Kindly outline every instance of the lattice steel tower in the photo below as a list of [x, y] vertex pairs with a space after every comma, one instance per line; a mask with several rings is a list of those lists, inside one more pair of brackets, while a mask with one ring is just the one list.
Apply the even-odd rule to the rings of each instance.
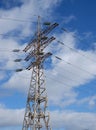
[[30, 83], [30, 87], [29, 88], [27, 100], [25, 113], [24, 117], [22, 130], [51, 130], [49, 123], [49, 118], [50, 120], [49, 114], [46, 110], [47, 108], [47, 104], [48, 98], [46, 92], [45, 82], [44, 71], [43, 64], [46, 58], [47, 58], [52, 55], [50, 52], [46, 53], [45, 54], [44, 50], [54, 39], [55, 41], [55, 37], [51, 36], [52, 37], [48, 38], [48, 34], [59, 24], [55, 23], [52, 24], [48, 22], [44, 23], [45, 25], [46, 26], [42, 29], [41, 30], [40, 21], [40, 16], [38, 16], [38, 21], [37, 32], [36, 32], [34, 37], [30, 43], [25, 47], [24, 51], [29, 53], [28, 54], [24, 61], [27, 61], [31, 60], [31, 64], [26, 68], [29, 70], [33, 69], [32, 70], [32, 74]]

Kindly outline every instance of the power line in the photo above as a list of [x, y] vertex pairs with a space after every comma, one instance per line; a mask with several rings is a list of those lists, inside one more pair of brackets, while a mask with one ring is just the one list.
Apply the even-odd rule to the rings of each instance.
[[[75, 52], [74, 51], [80, 55], [92, 61], [95, 61], [93, 59], [85, 55], [75, 49], [75, 48], [73, 48], [60, 41], [56, 41], [64, 46]], [[14, 18], [0, 18], [0, 19], [4, 19], [4, 20], [16, 20], [16, 21], [22, 21], [22, 22], [32, 22], [32, 21], [26, 21], [26, 20], [14, 19]], [[69, 31], [66, 30], [66, 29], [61, 28], [63, 29], [63, 31], [64, 31], [68, 33]], [[0, 34], [0, 35], [2, 35], [2, 36], [9, 36], [7, 34]], [[26, 36], [19, 36], [19, 37], [26, 37]], [[13, 37], [17, 37], [17, 36], [13, 36]], [[35, 22], [36, 23], [36, 22]], [[10, 35], [9, 35], [10, 36]], [[28, 38], [28, 37], [27, 37]]]
[[0, 68], [0, 71], [10, 71], [19, 72], [27, 69], [23, 67], [24, 68], [15, 69], [11, 69], [7, 68], [9, 69], [4, 68]]
[[88, 71], [83, 68], [77, 66], [59, 57], [54, 55], [52, 55], [56, 57], [54, 58], [58, 58], [56, 59], [66, 62], [67, 64], [72, 66], [78, 69], [83, 71], [96, 77], [96, 75]]
[[[78, 74], [71, 71], [68, 70], [70, 69], [66, 69], [66, 71], [70, 73], [79, 77], [80, 78], [82, 78], [82, 76], [78, 75]], [[88, 79], [84, 78], [82, 79], [86, 80]], [[66, 61], [65, 63], [67, 64]], [[56, 69], [55, 68], [55, 70], [56, 70]], [[61, 74], [60, 73], [60, 75], [61, 75]]]
[[[67, 85], [67, 88], [69, 86], [70, 87], [74, 86], [71, 84], [67, 84], [61, 81], [62, 80], [55, 79], [52, 77], [48, 75], [48, 77], [47, 75], [48, 79], [55, 80], [53, 81], [57, 82], [62, 85]], [[84, 89], [85, 92], [89, 92], [87, 88], [86, 90]], [[94, 85], [95, 85], [95, 84], [94, 83]], [[79, 85], [78, 84], [78, 86], [79, 86]]]
[[[83, 71], [96, 77], [96, 75], [90, 72], [83, 68], [79, 67], [78, 66], [71, 63], [65, 60], [60, 57], [57, 56], [53, 54], [51, 55], [55, 56], [56, 59], [66, 62], [67, 64], [76, 68]], [[23, 59], [19, 60], [21, 61], [25, 60]], [[14, 62], [18, 62], [20, 61], [16, 61]]]
[[[58, 83], [62, 85], [66, 85], [67, 87], [71, 87], [72, 85], [73, 84], [68, 84], [64, 82], [63, 82], [60, 80], [53, 78], [54, 74], [53, 76], [49, 75], [48, 74], [47, 79], [51, 79], [53, 82], [53, 80]], [[30, 79], [30, 77], [24, 76], [20, 76], [20, 78], [25, 78]], [[93, 91], [88, 91], [88, 89], [83, 89], [84, 92], [91, 92]], [[96, 84], [94, 83], [93, 83], [94, 85]], [[69, 78], [68, 80], [70, 80]], [[60, 75], [61, 75], [61, 74], [60, 73]], [[74, 79], [74, 81], [75, 81], [75, 80]], [[79, 85], [78, 84], [78, 86], [79, 86]], [[92, 90], [92, 89], [91, 88], [91, 90]]]
[[[89, 58], [87, 59], [94, 61], [92, 58], [91, 60], [91, 57], [86, 56], [88, 55], [82, 54], [82, 53], [77, 51], [76, 49], [71, 47], [67, 45], [63, 42], [59, 41], [56, 41], [59, 43], [65, 46], [71, 50], [74, 51], [79, 54], [85, 57], [85, 58]], [[64, 32], [69, 33], [70, 33], [69, 30], [65, 29], [66, 28], [61, 28]], [[80, 42], [82, 40], [75, 35], [72, 36], [79, 39]], [[95, 62], [96, 62], [96, 61], [95, 61]]]
[[26, 23], [26, 22], [33, 23], [37, 23], [37, 22], [30, 20], [32, 18], [28, 19], [29, 20], [23, 19], [13, 18], [7, 17], [4, 17], [0, 18], [0, 20], [5, 20], [17, 22], [21, 22]]
[[22, 19], [10, 18], [0, 18], [0, 20], [5, 20], [18, 22], [26, 22], [37, 23], [34, 21]]
[[0, 71], [15, 71], [15, 69], [7, 69], [3, 68], [5, 69], [1, 68], [0, 67]]
[[[55, 55], [52, 56], [55, 56], [56, 59], [66, 62], [67, 64], [72, 66], [87, 73], [92, 75], [96, 77], [96, 75], [88, 71], [83, 68], [79, 67], [78, 66], [71, 63]], [[21, 61], [16, 61], [14, 62], [19, 62], [25, 60], [23, 59], [19, 60]], [[15, 59], [18, 60], [20, 59]]]
[[[94, 61], [94, 60], [83, 54], [79, 52], [75, 49], [71, 47], [70, 47], [64, 43], [60, 41], [56, 41], [59, 43], [65, 46], [71, 50], [72, 50], [86, 58], [91, 60]], [[24, 22], [34, 22], [32, 21], [24, 20], [13, 18], [0, 18], [2, 20], [10, 20]], [[70, 32], [62, 28], [64, 32], [65, 30], [67, 33]], [[2, 35], [7, 36], [9, 35], [0, 34], [0, 35], [4, 36]], [[23, 37], [25, 36], [21, 36], [19, 37]], [[36, 23], [35, 21], [34, 23]], [[13, 35], [13, 37], [14, 37], [14, 36]]]
[[22, 35], [18, 36], [11, 34], [6, 34], [0, 33], [0, 36], [9, 37], [15, 37], [13, 38], [17, 37], [18, 39], [21, 38], [31, 38], [31, 36], [26, 36]]
[[[72, 64], [73, 63], [68, 62], [57, 56], [55, 56], [57, 59], [62, 60], [68, 64], [75, 67], [88, 73], [92, 75], [96, 76], [96, 75], [93, 74], [86, 70], [82, 68]], [[79, 53], [73, 48], [72, 48], [66, 45], [67, 47], [71, 49], [71, 50], [75, 50], [75, 52]], [[56, 41], [62, 44], [63, 45], [65, 45], [63, 42], [59, 41]], [[0, 50], [3, 51], [8, 51], [10, 50]], [[20, 52], [21, 52], [21, 50], [17, 51]], [[12, 52], [16, 52], [14, 51], [12, 50]], [[11, 50], [9, 51], [11, 52]], [[23, 52], [23, 51], [22, 50], [22, 52]], [[83, 56], [83, 55], [82, 54], [82, 56]]]
[[[26, 70], [26, 68], [22, 68], [24, 69], [13, 69], [15, 70], [11, 69], [0, 69], [0, 71], [12, 71], [19, 72], [23, 70]], [[70, 80], [74, 82], [78, 83], [80, 82], [72, 78], [69, 78], [64, 75], [60, 74], [60, 76], [64, 77], [64, 79], [66, 79], [70, 81]], [[80, 77], [79, 74], [78, 76]], [[72, 72], [71, 71], [71, 73], [72, 73]], [[53, 74], [53, 76], [54, 76], [54, 75]], [[86, 80], [86, 79], [85, 78], [85, 80]], [[67, 85], [68, 85], [68, 84], [67, 83]]]
[[71, 33], [74, 38], [77, 38], [80, 42], [82, 39], [73, 34], [72, 34], [73, 33], [68, 30], [64, 28], [62, 28], [60, 29], [67, 33]]
[[[48, 80], [49, 79], [53, 81], [53, 80], [58, 83], [62, 85], [66, 85], [67, 87], [71, 87], [72, 85], [73, 84], [68, 84], [64, 82], [63, 82], [60, 80], [53, 78], [53, 76], [49, 76], [48, 74], [47, 79]], [[30, 79], [32, 78], [28, 76], [21, 76], [20, 74], [20, 78], [21, 78], [25, 79], [23, 78]], [[83, 89], [84, 92], [90, 92], [90, 90], [86, 89]], [[91, 92], [92, 92], [93, 91], [91, 91]]]
[[[24, 67], [20, 69], [6, 69], [0, 68], [0, 71], [10, 71], [19, 72], [27, 69]], [[78, 83], [80, 82], [72, 78], [66, 77], [66, 75], [61, 74], [59, 75], [65, 78], [63, 79], [66, 79], [70, 81], [70, 80], [74, 82]], [[53, 73], [52, 75], [54, 76]], [[61, 81], [60, 80], [60, 82], [61, 82]], [[67, 85], [68, 85], [68, 84], [67, 83]]]
[[83, 54], [75, 49], [76, 48], [73, 48], [60, 41], [57, 41], [57, 42], [66, 47], [75, 52], [89, 60], [94, 61], [92, 62], [96, 62], [96, 61], [87, 56], [88, 55]]
[[[67, 84], [70, 82], [66, 83], [65, 83], [58, 79], [54, 79], [53, 77], [54, 75], [52, 73], [53, 76], [48, 76], [50, 75], [46, 76], [50, 79], [55, 81], [56, 82], [57, 82], [62, 85], [66, 85], [68, 87], [69, 86], [70, 87], [74, 85], [70, 84]], [[78, 81], [71, 78], [69, 78], [65, 76], [60, 74], [60, 76], [64, 77], [64, 79], [66, 79], [70, 81], [70, 80], [73, 81], [77, 82]], [[12, 71], [16, 72], [16, 69], [0, 69], [0, 71]], [[24, 78], [29, 79], [31, 78], [27, 76], [21, 76], [20, 74], [20, 78]], [[23, 70], [26, 70], [24, 67]], [[20, 70], [19, 68], [18, 70]], [[95, 84], [95, 83], [94, 82], [94, 84]], [[78, 84], [78, 86], [79, 86], [79, 85]], [[85, 90], [84, 89], [84, 91], [85, 91]]]
[[[55, 40], [57, 41], [57, 42], [64, 46], [68, 48], [72, 51], [73, 51], [82, 56], [89, 60], [94, 61], [92, 62], [96, 62], [96, 61], [91, 58], [88, 56], [84, 54], [83, 54], [74, 48], [71, 47], [60, 41]], [[6, 34], [0, 34], [0, 35], [8, 37], [7, 36], [11, 37], [10, 36], [10, 35]], [[20, 38], [21, 37], [21, 38], [24, 37], [29, 38], [31, 37], [25, 36], [18, 36]], [[0, 51], [7, 51], [9, 50], [4, 50], [1, 48], [0, 47]], [[12, 37], [18, 37], [16, 36], [12, 36], [11, 34]]]

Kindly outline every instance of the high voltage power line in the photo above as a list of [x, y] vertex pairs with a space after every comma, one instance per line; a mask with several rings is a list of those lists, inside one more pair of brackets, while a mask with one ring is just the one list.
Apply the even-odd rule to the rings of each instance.
[[[51, 76], [48, 75], [47, 78], [47, 80], [51, 80], [56, 82], [57, 83], [62, 85], [66, 85], [66, 87], [72, 87], [73, 85], [72, 84], [68, 84], [60, 80], [56, 79]], [[22, 78], [27, 80], [28, 79], [29, 81], [30, 77], [28, 76], [21, 76], [21, 74], [19, 78]], [[91, 91], [87, 89], [85, 89], [87, 90], [83, 89], [84, 92], [93, 92]], [[95, 83], [91, 83], [94, 85], [95, 85]], [[70, 82], [70, 79], [69, 80]], [[91, 90], [92, 90], [92, 89], [91, 88]]]
[[[89, 60], [94, 61], [92, 62], [96, 62], [96, 60], [94, 60], [90, 57], [86, 55], [81, 53], [81, 52], [76, 49], [69, 46], [63, 42], [59, 41], [56, 41], [59, 43], [73, 51], [82, 56]], [[81, 51], [82, 51], [82, 50], [81, 49]]]
[[[60, 73], [60, 76], [64, 77], [63, 78], [73, 82], [73, 83], [77, 83], [78, 85], [79, 81], [78, 80], [71, 78], [70, 78], [67, 76]], [[0, 69], [0, 71], [12, 71], [16, 72], [16, 69]], [[24, 77], [25, 76], [19, 76], [22, 77], [30, 79], [28, 76]], [[83, 77], [77, 74], [74, 75], [76, 75], [81, 78]], [[67, 72], [73, 73], [71, 71], [67, 70]], [[26, 68], [21, 69], [24, 70], [26, 70]], [[83, 80], [88, 80], [84, 78], [83, 78]], [[52, 74], [53, 76], [55, 75], [53, 74]], [[65, 84], [68, 85], [70, 84]], [[61, 82], [61, 81], [60, 80], [60, 82]]]
[[[31, 36], [27, 36], [26, 34], [26, 36], [20, 35], [17, 36], [13, 34], [8, 34], [4, 33], [6, 34], [0, 33], [0, 36], [9, 37], [17, 37], [18, 39], [21, 38], [27, 38], [25, 39], [30, 38], [31, 38]], [[30, 35], [31, 35], [31, 34], [30, 33]]]
[[[91, 61], [96, 62], [94, 59], [92, 59], [92, 58], [84, 54], [82, 54], [80, 51], [74, 48], [71, 47], [64, 43], [64, 42], [61, 42], [61, 41], [55, 40], [62, 45], [68, 48], [72, 51], [76, 52], [78, 54]], [[13, 52], [12, 50], [5, 50], [6, 49], [0, 48], [0, 51], [10, 51], [10, 52]], [[7, 34], [0, 34], [0, 35], [2, 35], [2, 36], [11, 36]], [[17, 37], [17, 36], [12, 36], [12, 37]], [[20, 36], [20, 37], [24, 37], [24, 36]], [[24, 52], [21, 50], [20, 52]], [[25, 36], [26, 38], [27, 36]], [[19, 36], [18, 37], [19, 37]], [[82, 51], [82, 50], [81, 51]]]
[[[92, 60], [90, 61], [95, 61], [96, 62], [95, 60], [94, 60], [90, 57], [84, 54], [83, 54], [79, 51], [74, 48], [73, 48], [69, 46], [63, 42], [58, 40], [58, 42], [56, 39], [56, 41], [66, 47], [80, 55], [86, 58], [87, 59]], [[35, 21], [31, 21], [30, 19], [30, 21], [23, 19], [19, 19], [15, 18], [3, 17], [5, 18], [0, 18], [2, 20], [9, 20], [21, 22], [30, 22], [37, 23]], [[21, 37], [28, 38], [28, 36], [19, 36], [6, 34], [0, 34], [2, 36], [8, 37], [7, 36], [18, 37], [21, 38], [19, 37], [23, 38]], [[67, 33], [69, 33], [69, 31], [63, 28], [60, 28]], [[34, 16], [36, 16], [35, 14]], [[76, 37], [76, 36], [75, 35], [75, 37]], [[29, 38], [30, 38], [30, 37], [29, 36]]]
[[[33, 18], [22, 19], [18, 18], [6, 17], [0, 17], [0, 20], [6, 20], [16, 22], [20, 22], [27, 23], [25, 22], [34, 23], [36, 24], [37, 22], [30, 20]], [[42, 18], [44, 21], [46, 20], [42, 17]], [[37, 15], [32, 15], [35, 16]]]
[[[74, 86], [72, 84], [66, 83], [61, 80], [53, 78], [54, 74], [53, 76], [51, 75], [49, 76], [48, 74], [47, 79], [48, 79], [52, 80], [53, 82], [53, 80], [58, 83], [62, 85], [66, 85], [68, 87]], [[21, 74], [19, 78], [28, 79], [29, 81], [30, 77], [26, 75], [27, 76], [23, 76]], [[65, 76], [60, 74], [60, 76], [62, 76], [68, 80], [71, 81], [69, 80], [73, 81], [74, 80], [76, 83], [77, 81], [78, 80], [71, 79], [70, 80], [67, 76], [66, 78]], [[84, 90], [84, 92], [90, 92], [88, 90]], [[16, 70], [12, 70], [10, 71], [14, 71]], [[92, 84], [95, 85], [95, 83]], [[79, 83], [79, 82], [78, 81], [78, 83]], [[77, 86], [77, 85], [76, 84], [76, 86]]]
[[[73, 64], [70, 62], [65, 60], [60, 57], [56, 56], [57, 55], [52, 54], [55, 58], [61, 61], [62, 61], [70, 66], [72, 66], [78, 69], [87, 73], [96, 77], [96, 74], [94, 74], [90, 72], [84, 68], [78, 67], [77, 65]], [[17, 59], [12, 61], [18, 62], [23, 61], [27, 61], [24, 59]]]
[[1, 20], [7, 20], [17, 22], [26, 22], [37, 23], [34, 21], [23, 19], [12, 18], [6, 17], [7, 18], [3, 17], [1, 18], [0, 19]]
[[[57, 56], [54, 55], [52, 55], [55, 56], [55, 58], [62, 61], [64, 61], [64, 63], [68, 64], [68, 65], [70, 65], [80, 70], [84, 71], [84, 72], [88, 73], [88, 74], [93, 75], [94, 77], [96, 77], [96, 75], [86, 70], [84, 68], [79, 67], [67, 61], [63, 60], [63, 59]], [[19, 62], [19, 61], [25, 61], [24, 59], [17, 59], [17, 62]], [[21, 71], [24, 70], [24, 68], [23, 69], [20, 69], [18, 71], [21, 70]], [[0, 70], [4, 70], [4, 69], [0, 69]], [[13, 61], [16, 61], [16, 60], [13, 60]], [[5, 70], [8, 70], [8, 69], [5, 69]], [[21, 51], [22, 52], [22, 51]], [[25, 69], [26, 69], [26, 68]], [[11, 71], [11, 70], [10, 71]]]
[[[66, 79], [73, 82], [74, 84], [74, 82], [78, 83], [80, 82], [72, 78], [69, 78], [68, 76], [61, 74], [59, 75], [65, 78], [63, 79]], [[0, 69], [0, 71], [12, 71], [16, 72], [19, 71], [26, 70], [26, 68], [21, 68], [23, 69], [16, 69], [18, 70], [14, 69]], [[81, 78], [83, 77], [77, 74], [74, 75], [76, 75]], [[67, 70], [68, 71], [71, 73], [73, 73], [71, 71]], [[84, 78], [82, 78], [85, 80], [88, 80]], [[26, 78], [30, 79], [27, 77], [26, 77]], [[53, 73], [52, 75], [54, 76]], [[67, 83], [66, 85], [68, 85]], [[21, 77], [21, 76], [20, 75], [20, 77]]]
[[69, 65], [74, 67], [87, 73], [92, 75], [96, 77], [96, 74], [94, 74], [88, 71], [83, 68], [76, 66], [78, 65], [73, 64], [70, 62], [63, 59], [59, 57], [54, 55], [57, 59], [65, 62]]
[[[73, 82], [73, 83], [77, 83], [78, 85], [79, 81], [75, 79], [74, 79], [60, 73], [60, 76], [64, 77], [63, 78]], [[0, 71], [12, 71], [16, 72], [16, 69], [0, 69]], [[20, 74], [20, 77], [22, 77], [30, 79], [30, 77], [26, 76], [21, 76]], [[26, 70], [26, 68], [21, 69], [24, 70]], [[83, 78], [84, 80], [88, 80], [84, 78]], [[54, 74], [50, 74], [53, 75], [54, 77]], [[80, 77], [80, 76], [79, 74], [78, 77]], [[60, 80], [56, 79], [58, 81]], [[70, 84], [65, 84], [68, 85]], [[49, 75], [48, 77], [50, 77]], [[81, 77], [82, 79], [82, 75]], [[70, 73], [71, 73], [71, 72], [70, 71]], [[52, 76], [51, 75], [51, 77], [52, 77]], [[60, 81], [61, 82], [61, 79]], [[71, 87], [71, 84], [70, 85]]]
[[[91, 61], [96, 62], [96, 61], [91, 58], [88, 56], [84, 54], [83, 54], [74, 48], [68, 46], [64, 43], [60, 41], [56, 41], [58, 42], [71, 50], [82, 56]], [[3, 51], [4, 51], [7, 52], [5, 51], [13, 52], [13, 50], [6, 49], [0, 48], [0, 52]], [[19, 52], [23, 52], [24, 53], [21, 49]]]

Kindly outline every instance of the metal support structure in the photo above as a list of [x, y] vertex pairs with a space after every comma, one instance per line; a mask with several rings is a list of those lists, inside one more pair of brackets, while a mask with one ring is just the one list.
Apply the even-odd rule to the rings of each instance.
[[[46, 92], [45, 83], [45, 81], [43, 69], [44, 68], [38, 69], [37, 66], [34, 66], [32, 70], [32, 75], [30, 84], [30, 88], [29, 89], [27, 101], [25, 114], [24, 119], [23, 126], [22, 130], [29, 130], [27, 129], [34, 130], [39, 130], [44, 127], [41, 125], [44, 124], [45, 122], [45, 126], [46, 130], [50, 130], [49, 127], [50, 129], [49, 122], [49, 113], [46, 112], [47, 104], [47, 100], [48, 100]], [[43, 122], [44, 120], [44, 123]]]
[[25, 52], [29, 50], [29, 49], [31, 50], [28, 55], [25, 59], [25, 61], [31, 60], [31, 64], [25, 69], [31, 70], [29, 69], [32, 69], [32, 74], [30, 83], [30, 87], [29, 88], [27, 100], [25, 113], [24, 117], [22, 130], [51, 130], [49, 123], [50, 115], [49, 117], [49, 112], [45, 111], [47, 110], [47, 106], [48, 98], [46, 92], [45, 82], [44, 71], [43, 64], [46, 58], [48, 58], [51, 54], [50, 52], [46, 53], [44, 53], [44, 49], [55, 39], [54, 37], [48, 38], [45, 36], [48, 34], [45, 34], [49, 32], [59, 24], [56, 24], [56, 23], [49, 26], [49, 27], [42, 31], [40, 25], [40, 15], [38, 18], [38, 26], [36, 36], [33, 40], [35, 42], [33, 42], [26, 46], [24, 50]]

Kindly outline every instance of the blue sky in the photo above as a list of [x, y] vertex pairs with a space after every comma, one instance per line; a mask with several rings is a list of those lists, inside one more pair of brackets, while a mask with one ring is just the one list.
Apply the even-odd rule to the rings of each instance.
[[[24, 71], [16, 74], [13, 70], [17, 68], [25, 67], [29, 64], [24, 62], [18, 64], [13, 62], [13, 60], [19, 57], [23, 57], [26, 55], [21, 52], [17, 54], [12, 52], [13, 49], [19, 48], [22, 50], [29, 42], [33, 36], [35, 32], [36, 28], [37, 16], [40, 15], [41, 17], [41, 23], [46, 21], [55, 22], [59, 23], [59, 27], [54, 30], [51, 35], [56, 36], [57, 40], [47, 47], [46, 51], [50, 51], [56, 56], [60, 57], [63, 60], [58, 60], [53, 56], [45, 62], [45, 66], [46, 82], [47, 91], [49, 99], [49, 104], [48, 108], [50, 111], [51, 118], [51, 122], [53, 130], [82, 130], [86, 129], [90, 130], [96, 130], [96, 34], [96, 18], [95, 14], [96, 10], [96, 0], [53, 0], [55, 1], [47, 0], [6, 0], [1, 0], [0, 3], [0, 51], [0, 106], [0, 130], [11, 130], [16, 129], [21, 130], [22, 125], [26, 103], [27, 93], [30, 81], [31, 73], [30, 71]], [[63, 45], [56, 41], [60, 41], [64, 43]], [[64, 28], [68, 31], [65, 31], [61, 28]]]

